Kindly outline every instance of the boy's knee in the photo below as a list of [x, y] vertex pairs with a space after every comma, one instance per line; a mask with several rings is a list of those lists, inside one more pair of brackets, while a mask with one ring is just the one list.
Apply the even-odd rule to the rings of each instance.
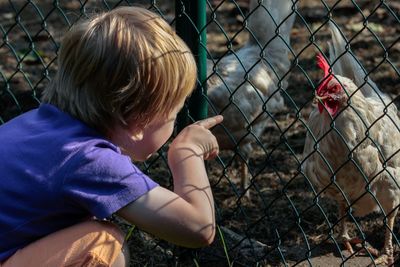
[[111, 240], [115, 240], [111, 242], [117, 242], [122, 245], [119, 251], [119, 252], [111, 266], [112, 267], [127, 267], [129, 266], [130, 258], [129, 248], [127, 244], [124, 240], [125, 240], [125, 233], [116, 225], [112, 223], [108, 222], [99, 222], [99, 227], [108, 235], [110, 235]]
[[126, 258], [124, 252], [127, 248], [124, 244], [125, 235], [116, 225], [109, 222], [90, 221], [86, 221], [51, 234], [19, 250], [2, 265], [7, 266], [90, 266], [105, 267], [116, 266], [121, 267], [129, 266], [129, 259]]
[[93, 245], [91, 249], [87, 251], [87, 258], [94, 261], [101, 266], [100, 262], [104, 263], [106, 266], [121, 267], [129, 266], [129, 251], [127, 246], [124, 241], [125, 237], [124, 231], [120, 230], [118, 226], [110, 222], [93, 221], [88, 223], [91, 230], [95, 234], [92, 241]]
[[126, 242], [123, 245], [121, 253], [119, 253], [119, 254], [114, 262], [111, 267], [129, 267], [130, 265], [130, 255], [129, 248]]
[[114, 239], [114, 242], [117, 242], [121, 244], [122, 247], [125, 238], [125, 234], [124, 233], [116, 224], [106, 221], [93, 221], [93, 229], [101, 234], [107, 235], [109, 240], [110, 239]]

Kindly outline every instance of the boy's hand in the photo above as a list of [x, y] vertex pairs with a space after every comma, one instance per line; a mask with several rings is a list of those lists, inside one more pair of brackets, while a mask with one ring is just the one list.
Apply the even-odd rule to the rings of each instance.
[[186, 152], [190, 151], [198, 156], [202, 156], [204, 160], [212, 159], [216, 157], [219, 152], [219, 148], [218, 143], [216, 138], [209, 129], [217, 125], [223, 121], [223, 116], [219, 115], [198, 121], [184, 128], [178, 135], [171, 144], [169, 150], [169, 155], [175, 153]]
[[176, 244], [194, 248], [211, 244], [215, 235], [215, 211], [213, 198], [204, 160], [213, 158], [218, 154], [219, 148], [216, 138], [209, 129], [222, 122], [223, 116], [215, 116], [192, 124], [184, 128], [171, 143], [168, 153], [168, 162], [173, 178], [173, 192], [160, 186], [156, 187], [117, 212], [118, 214], [131, 223], [148, 232]]

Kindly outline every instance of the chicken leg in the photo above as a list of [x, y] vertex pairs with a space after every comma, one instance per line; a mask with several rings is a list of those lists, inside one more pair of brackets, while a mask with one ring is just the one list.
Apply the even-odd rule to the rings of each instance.
[[249, 174], [247, 163], [248, 165], [248, 160], [247, 158], [245, 162], [240, 162], [240, 166], [241, 184], [241, 189], [245, 192], [244, 196], [249, 200], [250, 200], [250, 188], [248, 188], [249, 186]]
[[[354, 252], [353, 245], [355, 245], [363, 243], [363, 240], [357, 237], [353, 238], [350, 238], [346, 222], [346, 201], [340, 200], [342, 201], [338, 201], [339, 203], [339, 219], [341, 219], [340, 226], [340, 231], [339, 236], [344, 245], [346, 250], [351, 254], [349, 255], [354, 255]], [[369, 253], [375, 257], [379, 257], [379, 251], [372, 247], [364, 247]]]
[[352, 245], [356, 245], [355, 241], [359, 241], [357, 240], [351, 239], [348, 233], [348, 230], [346, 222], [347, 221], [345, 216], [346, 214], [346, 205], [345, 201], [341, 200], [343, 201], [339, 201], [339, 208], [338, 206], [339, 218], [341, 221], [339, 226], [340, 228], [339, 237], [341, 241], [344, 245], [346, 250], [353, 256], [354, 252]]
[[398, 210], [398, 209], [395, 210], [389, 213], [388, 217], [387, 228], [385, 234], [385, 241], [383, 250], [380, 256], [375, 260], [374, 261], [375, 265], [384, 264], [388, 266], [393, 266], [394, 262], [393, 252], [394, 254], [394, 252], [392, 240], [392, 236], [394, 225], [395, 220]]

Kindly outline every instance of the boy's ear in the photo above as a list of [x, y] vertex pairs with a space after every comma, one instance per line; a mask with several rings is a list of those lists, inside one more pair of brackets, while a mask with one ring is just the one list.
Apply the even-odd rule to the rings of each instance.
[[137, 130], [135, 131], [131, 134], [131, 136], [132, 140], [137, 141], [139, 141], [143, 139], [144, 135], [143, 130]]
[[144, 137], [144, 133], [143, 129], [138, 129], [140, 128], [133, 129], [119, 125], [114, 127], [114, 128], [109, 134], [111, 141], [120, 146], [124, 146], [129, 143], [133, 141], [139, 141], [143, 139]]

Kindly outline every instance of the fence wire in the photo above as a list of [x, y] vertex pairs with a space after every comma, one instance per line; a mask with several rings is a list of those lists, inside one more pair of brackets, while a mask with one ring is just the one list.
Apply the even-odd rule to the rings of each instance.
[[[386, 260], [382, 255], [393, 256], [394, 265], [399, 265], [399, 225], [396, 216], [400, 201], [400, 124], [399, 120], [400, 70], [400, 5], [398, 1], [308, 0], [263, 1], [251, 0], [208, 0], [205, 7], [206, 24], [195, 31], [198, 38], [185, 38], [199, 49], [205, 49], [207, 60], [199, 63], [204, 72], [199, 79], [199, 94], [208, 103], [208, 115], [224, 114], [224, 124], [214, 129], [222, 149], [219, 157], [207, 165], [215, 199], [218, 230], [214, 243], [209, 247], [195, 250], [178, 247], [157, 239], [114, 218], [126, 232], [132, 257], [130, 266], [360, 266], [375, 265]], [[0, 0], [0, 122], [4, 123], [16, 116], [38, 106], [42, 91], [57, 70], [57, 53], [62, 35], [82, 17], [126, 5], [142, 5], [158, 13], [182, 34], [189, 34], [180, 23], [187, 23], [194, 27], [198, 19], [184, 7], [191, 1], [116, 1], [96, 0], [55, 1]], [[172, 188], [165, 147], [140, 167], [161, 184]], [[316, 66], [316, 55], [321, 54], [330, 67], [323, 72]], [[188, 116], [194, 120], [197, 101], [188, 101]], [[207, 43], [199, 45], [200, 35], [206, 34]]]

